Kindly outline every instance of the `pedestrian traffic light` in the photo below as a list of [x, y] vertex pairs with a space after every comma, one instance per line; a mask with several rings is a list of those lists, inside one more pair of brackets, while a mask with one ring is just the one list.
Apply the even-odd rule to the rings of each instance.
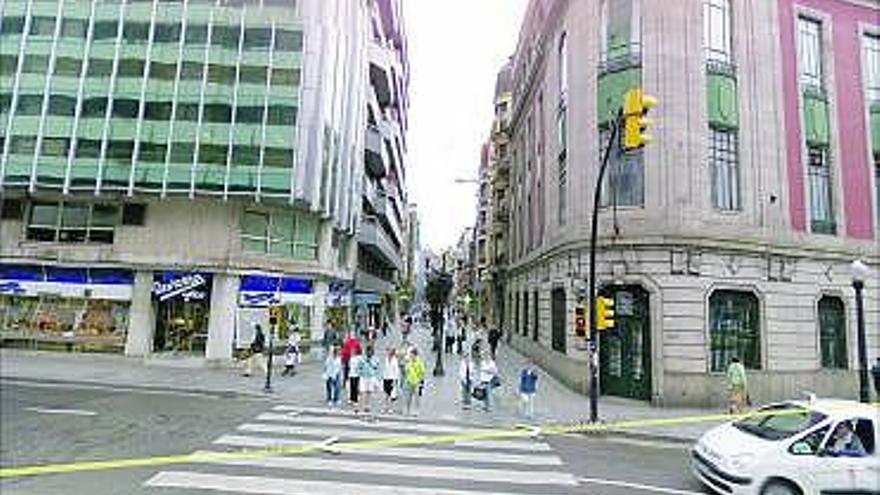
[[647, 112], [657, 104], [656, 98], [644, 94], [643, 89], [637, 88], [625, 92], [624, 99], [623, 113], [624, 119], [624, 149], [628, 151], [637, 149], [649, 143], [653, 140], [652, 136], [645, 133], [649, 125], [653, 123], [650, 119], [646, 118]]
[[586, 307], [579, 304], [575, 306], [575, 332], [576, 336], [583, 337], [587, 337], [587, 330]]
[[615, 324], [614, 317], [614, 300], [610, 298], [599, 296], [596, 300], [596, 326], [599, 331], [607, 330], [613, 328]]

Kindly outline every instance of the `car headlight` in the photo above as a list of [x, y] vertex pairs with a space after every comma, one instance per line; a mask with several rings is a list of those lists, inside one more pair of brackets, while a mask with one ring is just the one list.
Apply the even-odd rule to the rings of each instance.
[[747, 469], [755, 459], [755, 455], [752, 453], [742, 453], [730, 457], [730, 465], [738, 471], [741, 471]]

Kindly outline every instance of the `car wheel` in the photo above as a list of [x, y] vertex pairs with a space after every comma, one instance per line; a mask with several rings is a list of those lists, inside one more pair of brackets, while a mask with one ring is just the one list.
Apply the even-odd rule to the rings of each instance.
[[772, 481], [767, 483], [761, 491], [761, 495], [801, 495], [801, 491], [797, 487], [790, 483], [785, 481]]

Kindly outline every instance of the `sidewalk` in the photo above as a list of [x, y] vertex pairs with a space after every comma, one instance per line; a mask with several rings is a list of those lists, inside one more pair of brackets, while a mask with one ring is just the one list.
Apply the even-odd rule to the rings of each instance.
[[[174, 391], [184, 393], [198, 393], [282, 402], [303, 407], [325, 407], [321, 358], [311, 356], [298, 368], [295, 377], [280, 377], [284, 357], [276, 358], [273, 372], [271, 393], [264, 393], [265, 375], [245, 377], [237, 367], [217, 368], [207, 367], [201, 358], [166, 356], [153, 356], [146, 358], [129, 358], [118, 355], [92, 354], [75, 354], [7, 349], [0, 349], [0, 377], [9, 380], [41, 382], [71, 382], [81, 384], [130, 388], [148, 391]], [[424, 419], [461, 421], [488, 426], [507, 426], [524, 422], [517, 412], [519, 371], [528, 363], [527, 359], [502, 343], [499, 347], [497, 363], [501, 374], [502, 386], [495, 392], [493, 410], [486, 414], [478, 405], [467, 411], [461, 409], [458, 376], [459, 357], [454, 354], [443, 354], [445, 376], [433, 377], [436, 353], [431, 353], [430, 329], [422, 328], [416, 331], [413, 339], [426, 362], [428, 373], [420, 415]], [[585, 421], [589, 414], [589, 398], [571, 391], [547, 374], [539, 371], [538, 393], [535, 400], [536, 422], [541, 423], [568, 423]], [[624, 420], [661, 419], [717, 414], [721, 411], [660, 408], [638, 401], [603, 396], [600, 401], [600, 417], [607, 423]], [[651, 427], [630, 427], [623, 431], [613, 428], [615, 433], [638, 437], [685, 442], [694, 440], [718, 421], [675, 424]], [[379, 342], [377, 356], [383, 357], [386, 344], [399, 345], [400, 336], [390, 334]]]

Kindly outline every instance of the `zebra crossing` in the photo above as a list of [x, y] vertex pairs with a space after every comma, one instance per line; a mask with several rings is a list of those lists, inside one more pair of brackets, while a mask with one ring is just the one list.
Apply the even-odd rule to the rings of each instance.
[[378, 416], [368, 421], [347, 412], [278, 405], [215, 439], [210, 449], [199, 453], [233, 451], [245, 448], [295, 447], [319, 444], [333, 437], [341, 446], [315, 454], [287, 456], [282, 455], [229, 457], [205, 456], [200, 463], [158, 472], [143, 484], [157, 493], [191, 494], [335, 495], [346, 493], [369, 495], [519, 495], [539, 493], [549, 495], [572, 494], [578, 483], [576, 477], [565, 471], [564, 463], [545, 442], [534, 439], [469, 440], [453, 443], [360, 449], [343, 443], [388, 438], [400, 438], [477, 433], [483, 429], [440, 420], [425, 421], [397, 416]]

